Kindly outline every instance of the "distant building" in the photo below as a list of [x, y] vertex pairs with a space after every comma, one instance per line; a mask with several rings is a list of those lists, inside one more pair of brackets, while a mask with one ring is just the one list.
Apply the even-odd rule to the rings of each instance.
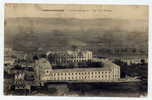
[[26, 84], [24, 79], [25, 77], [25, 73], [22, 71], [18, 71], [15, 73], [14, 80], [15, 89], [26, 89]]
[[17, 59], [26, 59], [27, 56], [24, 51], [14, 51], [13, 54]]
[[6, 48], [5, 47], [4, 52], [5, 55], [3, 56], [12, 56], [13, 55], [13, 51], [12, 48]]
[[108, 59], [111, 59], [111, 61], [117, 60], [116, 59], [124, 62], [128, 64], [128, 65], [133, 64], [137, 64], [141, 63], [141, 60], [144, 60], [145, 63], [148, 63], [148, 56], [122, 56], [118, 57], [112, 57]]
[[13, 56], [13, 52], [12, 48], [5, 48], [4, 51], [4, 64], [10, 65], [14, 65], [13, 64], [15, 60], [11, 57]]
[[4, 64], [11, 65], [13, 65], [15, 61], [14, 59], [9, 57], [5, 57], [4, 60]]
[[91, 60], [93, 56], [91, 51], [86, 51], [74, 50], [76, 51], [66, 50], [68, 51], [63, 51], [49, 52], [47, 54], [49, 60], [51, 64], [60, 64], [64, 63], [64, 64], [68, 63], [72, 63], [79, 62], [87, 61]]

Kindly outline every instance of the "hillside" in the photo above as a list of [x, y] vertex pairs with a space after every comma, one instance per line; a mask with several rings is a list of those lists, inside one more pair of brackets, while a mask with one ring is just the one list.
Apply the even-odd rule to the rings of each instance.
[[117, 45], [119, 47], [132, 47], [139, 48], [137, 49], [143, 48], [143, 49], [148, 47], [148, 25], [147, 21], [141, 20], [133, 20], [111, 19], [76, 19], [72, 18], [68, 19], [50, 18], [29, 18], [23, 17], [25, 18], [15, 18], [5, 19], [5, 46], [10, 46], [16, 49], [23, 48], [21, 49], [28, 48], [36, 48], [41, 47], [46, 48], [50, 48], [53, 46], [62, 47], [75, 45], [80, 46], [89, 46], [91, 47], [95, 45], [99, 45], [105, 47], [109, 47], [107, 46], [113, 47]]

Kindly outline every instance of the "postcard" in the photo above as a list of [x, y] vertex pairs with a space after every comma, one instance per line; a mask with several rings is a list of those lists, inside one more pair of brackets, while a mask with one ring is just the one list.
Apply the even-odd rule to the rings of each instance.
[[96, 4], [40, 4], [28, 3], [5, 3], [4, 26], [4, 91], [4, 95], [27, 96], [57, 96], [100, 97], [146, 97], [148, 93], [148, 20], [148, 12], [149, 8], [148, 5], [130, 5]]

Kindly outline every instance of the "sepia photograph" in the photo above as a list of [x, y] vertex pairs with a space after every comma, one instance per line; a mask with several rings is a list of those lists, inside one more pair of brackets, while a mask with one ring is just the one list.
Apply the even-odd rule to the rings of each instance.
[[149, 5], [137, 5], [91, 4], [57, 4], [11, 3], [5, 3], [4, 20], [4, 63], [3, 76], [4, 80], [3, 93], [7, 96], [11, 95], [16, 96], [67, 96], [90, 97], [147, 97], [148, 91], [148, 29]]

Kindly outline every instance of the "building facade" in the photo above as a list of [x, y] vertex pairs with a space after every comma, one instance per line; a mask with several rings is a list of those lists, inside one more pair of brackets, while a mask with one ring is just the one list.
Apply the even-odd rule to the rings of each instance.
[[54, 70], [50, 69], [45, 69], [44, 73], [40, 75], [42, 76], [39, 78], [43, 81], [49, 81], [47, 80], [54, 81], [71, 81], [69, 80], [74, 81], [109, 81], [118, 80], [120, 77], [120, 67], [117, 65], [110, 62], [104, 62], [104, 64], [105, 64], [103, 68], [82, 68], [66, 69], [58, 69]]
[[74, 51], [66, 50], [68, 51], [63, 51], [49, 52], [47, 54], [49, 60], [51, 64], [60, 64], [64, 63], [64, 64], [68, 63], [72, 63], [79, 62], [87, 61], [91, 60], [93, 56], [91, 51], [82, 51], [78, 50]]
[[47, 70], [45, 69], [49, 70], [47, 69], [52, 70], [52, 66], [51, 65], [48, 61], [48, 60], [44, 58], [39, 58], [41, 59], [36, 60], [34, 64], [34, 70], [36, 74], [36, 79], [39, 80], [40, 80], [40, 76], [43, 75], [45, 70]]

